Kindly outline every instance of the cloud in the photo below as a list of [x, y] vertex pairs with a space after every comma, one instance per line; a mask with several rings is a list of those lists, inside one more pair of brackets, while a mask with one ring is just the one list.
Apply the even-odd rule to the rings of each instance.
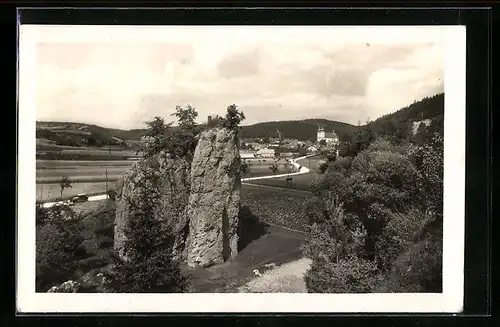
[[218, 72], [221, 77], [229, 79], [234, 78], [252, 75], [255, 75], [259, 73], [259, 66], [260, 58], [258, 49], [254, 49], [245, 53], [229, 56], [224, 58], [219, 62], [217, 66]]
[[444, 77], [443, 44], [437, 41], [399, 42], [330, 42], [328, 38], [323, 41], [313, 40], [313, 35], [293, 38], [281, 42], [266, 42], [263, 33], [260, 39], [240, 29], [210, 38], [202, 33], [187, 29], [183, 38], [166, 33], [161, 42], [146, 41], [44, 42], [38, 44], [36, 84], [37, 90], [37, 120], [72, 120], [119, 128], [141, 128], [144, 122], [155, 116], [163, 116], [168, 122], [176, 105], [192, 105], [198, 110], [201, 121], [211, 114], [224, 114], [227, 105], [235, 103], [246, 113], [246, 124], [264, 121], [313, 118], [323, 118], [343, 121], [354, 124], [394, 111], [419, 99], [442, 91]]

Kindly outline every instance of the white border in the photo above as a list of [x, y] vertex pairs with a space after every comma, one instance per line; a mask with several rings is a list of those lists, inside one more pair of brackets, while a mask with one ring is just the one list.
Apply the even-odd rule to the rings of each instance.
[[[426, 312], [430, 313], [461, 312], [463, 304], [464, 240], [465, 206], [465, 26], [361, 27], [320, 26], [312, 27], [236, 27], [223, 30], [229, 35], [243, 30], [247, 41], [252, 37], [251, 28], [266, 28], [273, 31], [265, 34], [268, 41], [283, 41], [300, 33], [309, 33], [311, 42], [324, 41], [327, 34], [336, 42], [373, 42], [384, 43], [429, 41], [429, 34], [446, 43], [445, 96], [444, 212], [443, 293], [439, 294], [208, 294], [71, 294], [35, 293], [35, 221], [34, 217], [35, 193], [35, 126], [36, 94], [35, 90], [36, 68], [36, 42], [114, 42], [125, 41], [121, 36], [120, 29], [128, 29], [126, 41], [146, 42], [159, 41], [165, 42], [165, 36], [152, 32], [159, 27], [114, 27], [105, 32], [87, 33], [96, 26], [64, 26], [64, 33], [53, 33], [62, 27], [52, 26], [20, 25], [19, 100], [18, 210], [17, 225], [17, 310], [22, 313], [37, 312], [264, 312], [394, 312]], [[169, 42], [181, 37], [174, 27], [163, 27], [169, 31]], [[221, 40], [219, 27], [203, 27], [206, 33], [216, 33]], [[426, 37], [420, 32], [425, 29], [435, 29], [436, 33], [425, 33]], [[361, 28], [371, 32], [369, 41]], [[332, 31], [338, 32], [335, 37], [331, 37]], [[198, 27], [188, 27], [196, 32]], [[85, 34], [81, 33], [83, 29], [87, 29]], [[232, 42], [240, 38], [231, 38]]]

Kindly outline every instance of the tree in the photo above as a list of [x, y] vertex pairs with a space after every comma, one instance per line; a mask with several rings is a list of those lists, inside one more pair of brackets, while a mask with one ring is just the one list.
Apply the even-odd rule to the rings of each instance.
[[174, 158], [185, 158], [190, 162], [197, 144], [197, 135], [201, 132], [201, 128], [194, 122], [198, 114], [194, 108], [190, 106], [184, 108], [177, 106], [175, 111], [172, 115], [178, 118], [179, 127], [171, 127], [171, 124], [165, 124], [163, 119], [159, 117], [155, 117], [153, 121], [146, 122], [148, 129], [143, 138], [142, 149], [145, 157], [149, 157], [163, 152]]
[[273, 175], [277, 173], [279, 170], [279, 169], [276, 163], [273, 163], [269, 168], [271, 171]]
[[308, 241], [303, 249], [306, 256], [313, 260], [310, 270], [306, 273], [305, 280], [309, 292], [322, 293], [370, 292], [373, 286], [379, 279], [380, 275], [376, 265], [368, 260], [361, 258], [364, 240], [366, 233], [359, 221], [354, 220], [345, 214], [341, 204], [333, 198], [329, 198], [325, 203], [323, 199], [314, 205], [317, 210], [311, 210], [312, 206], [308, 206], [309, 223], [312, 223]]
[[65, 188], [72, 188], [72, 186], [68, 176], [63, 176], [61, 179], [60, 184], [59, 182], [60, 188], [60, 195], [62, 199], [62, 195]]
[[241, 173], [244, 177], [245, 176], [249, 173], [250, 169], [250, 163], [245, 160], [242, 160], [240, 167]]
[[173, 258], [173, 236], [169, 226], [155, 219], [155, 210], [160, 204], [159, 177], [152, 168], [146, 165], [141, 167], [144, 178], [138, 184], [140, 199], [136, 202], [128, 199], [129, 204], [134, 208], [134, 215], [127, 223], [125, 230], [126, 239], [124, 243], [123, 251], [125, 258], [115, 256], [113, 269], [105, 274], [108, 280], [108, 287], [115, 292], [152, 293], [183, 292], [187, 286], [187, 281], [181, 273], [179, 262]]
[[371, 124], [368, 124], [356, 132], [354, 136], [353, 148], [353, 152], [357, 154], [358, 153], [364, 150], [374, 141], [376, 137], [370, 125]]
[[240, 123], [244, 120], [245, 120], [245, 116], [243, 112], [238, 110], [236, 104], [231, 104], [233, 105], [228, 106], [226, 115], [222, 123], [222, 127], [232, 130], [237, 130], [239, 126]]
[[322, 146], [327, 146], [327, 143], [325, 139], [323, 139], [319, 141], [319, 145]]
[[166, 148], [165, 144], [170, 125], [165, 124], [163, 118], [157, 116], [151, 121], [144, 122], [148, 128], [145, 134], [142, 138], [142, 143], [141, 148], [144, 156], [148, 157], [159, 153]]
[[198, 115], [197, 111], [192, 106], [188, 105], [184, 108], [180, 106], [176, 106], [175, 112], [170, 115], [177, 117], [179, 124], [181, 128], [189, 130], [195, 127], [196, 125], [196, 119]]

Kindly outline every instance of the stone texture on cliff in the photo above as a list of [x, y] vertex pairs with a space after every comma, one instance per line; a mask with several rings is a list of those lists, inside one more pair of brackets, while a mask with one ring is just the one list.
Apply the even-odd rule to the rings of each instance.
[[158, 204], [154, 209], [155, 220], [156, 219], [165, 223], [165, 227], [170, 229], [175, 238], [174, 255], [179, 258], [183, 256], [184, 246], [188, 228], [189, 227], [187, 217], [183, 214], [187, 204], [189, 192], [189, 163], [181, 159], [176, 160], [167, 158], [163, 155], [158, 155], [148, 159], [143, 159], [135, 163], [125, 174], [117, 189], [116, 200], [116, 210], [114, 240], [114, 247], [123, 259], [126, 256], [122, 248], [126, 239], [125, 232], [125, 228], [127, 223], [137, 210], [133, 204], [139, 204], [141, 198], [147, 194], [142, 194], [143, 188], [138, 186], [146, 182], [146, 175], [151, 174], [158, 176], [158, 189], [160, 193]]
[[201, 133], [193, 158], [191, 166], [191, 184], [189, 202], [186, 213], [190, 221], [189, 233], [187, 243], [187, 265], [205, 267], [221, 263], [237, 255], [238, 233], [238, 217], [240, 205], [240, 190], [241, 186], [240, 169], [240, 158], [238, 144], [238, 138], [236, 132], [225, 129], [212, 129]]

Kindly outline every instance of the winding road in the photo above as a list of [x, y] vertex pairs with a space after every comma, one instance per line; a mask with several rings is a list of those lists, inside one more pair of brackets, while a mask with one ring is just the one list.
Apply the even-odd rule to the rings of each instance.
[[[297, 161], [311, 157], [315, 155], [308, 155], [305, 156], [289, 160], [295, 167], [295, 168], [299, 170], [298, 172], [282, 174], [263, 176], [243, 178], [240, 180], [243, 182], [256, 180], [269, 179], [300, 175], [305, 174], [310, 172], [310, 169], [297, 163]], [[46, 202], [42, 203], [42, 207], [47, 208], [56, 205], [68, 205], [68, 202], [64, 201], [56, 201], [54, 202]], [[88, 197], [88, 201], [98, 201], [107, 199], [108, 195], [105, 193], [101, 194], [95, 195]]]

